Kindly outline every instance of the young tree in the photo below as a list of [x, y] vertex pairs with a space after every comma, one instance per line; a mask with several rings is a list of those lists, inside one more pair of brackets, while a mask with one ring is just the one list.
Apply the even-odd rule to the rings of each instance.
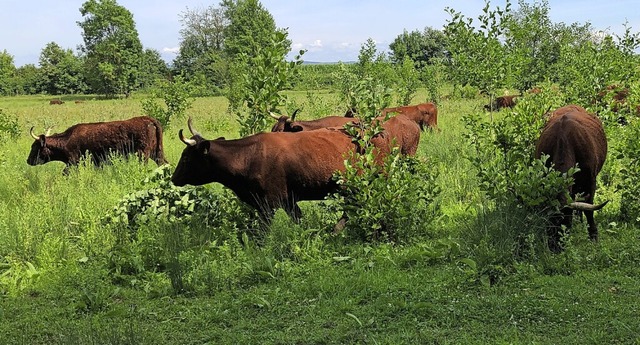
[[15, 75], [16, 69], [14, 64], [14, 60], [13, 56], [9, 54], [5, 49], [0, 54], [0, 95], [12, 95], [14, 92]]
[[83, 29], [84, 46], [81, 48], [86, 58], [85, 68], [87, 79], [94, 92], [111, 96], [124, 93], [127, 97], [137, 85], [138, 72], [142, 53], [142, 47], [131, 11], [119, 5], [115, 0], [88, 0], [81, 6], [80, 11], [84, 19], [77, 24]]
[[470, 84], [491, 96], [491, 104], [498, 89], [506, 85], [509, 67], [507, 63], [506, 50], [501, 41], [507, 16], [510, 11], [510, 1], [506, 2], [505, 9], [496, 8], [495, 10], [490, 10], [490, 2], [486, 0], [482, 15], [478, 16], [479, 28], [473, 24], [473, 20], [450, 8], [445, 9], [452, 17], [445, 27], [445, 34], [449, 51], [448, 67], [451, 78], [459, 86]]
[[86, 88], [83, 78], [82, 64], [79, 58], [75, 56], [70, 49], [64, 49], [54, 42], [50, 42], [45, 46], [41, 52], [39, 61], [41, 76], [41, 91], [46, 92], [53, 95], [78, 93], [83, 92]]
[[[265, 67], [284, 61], [286, 55], [290, 50], [291, 43], [285, 30], [277, 29], [272, 15], [262, 6], [258, 0], [223, 0], [221, 4], [224, 10], [225, 16], [230, 20], [224, 31], [224, 51], [225, 57], [229, 63], [229, 75], [227, 96], [229, 100], [231, 109], [239, 109], [247, 99], [247, 88], [252, 89], [251, 85], [246, 85], [249, 80], [246, 76], [269, 73], [273, 74], [274, 70], [258, 71], [255, 65], [266, 63]], [[288, 76], [280, 75], [268, 82], [278, 85], [276, 90], [280, 91], [288, 82]], [[249, 126], [251, 133], [255, 129], [265, 127], [259, 124]], [[280, 80], [286, 81], [281, 84]]]
[[279, 112], [278, 107], [285, 105], [288, 98], [280, 92], [289, 87], [291, 82], [298, 73], [298, 66], [303, 62], [300, 58], [305, 51], [301, 51], [294, 61], [288, 62], [284, 60], [290, 50], [286, 32], [279, 31], [274, 33], [270, 42], [256, 51], [253, 57], [243, 53], [240, 57], [240, 61], [247, 67], [240, 76], [242, 78], [237, 85], [241, 86], [236, 95], [238, 103], [246, 105], [246, 111], [236, 106], [235, 111], [241, 126], [240, 134], [243, 136], [256, 133], [267, 128], [269, 112]]

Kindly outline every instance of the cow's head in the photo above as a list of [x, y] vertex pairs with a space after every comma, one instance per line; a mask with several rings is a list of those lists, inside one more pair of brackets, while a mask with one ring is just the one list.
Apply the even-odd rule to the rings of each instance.
[[35, 140], [32, 145], [27, 161], [28, 164], [33, 166], [46, 163], [52, 160], [53, 154], [51, 148], [47, 146], [46, 138], [49, 134], [51, 128], [47, 129], [46, 133], [38, 136], [33, 133], [34, 126], [30, 128], [30, 134]]
[[299, 110], [300, 109], [296, 109], [290, 119], [287, 115], [282, 115], [278, 116], [277, 114], [270, 112], [270, 116], [277, 121], [273, 126], [271, 132], [297, 132], [305, 130], [299, 123], [295, 122], [295, 117]]
[[[182, 153], [181, 157], [172, 176], [172, 181], [175, 186], [183, 186], [187, 184], [196, 185], [200, 185], [212, 182], [212, 175], [214, 174], [215, 156], [210, 155], [210, 150], [212, 141], [204, 139], [201, 134], [192, 127], [192, 120], [189, 116], [188, 123], [188, 128], [192, 134], [192, 138], [185, 138], [182, 129], [179, 130], [179, 138], [186, 146]], [[222, 137], [215, 140], [225, 140]]]

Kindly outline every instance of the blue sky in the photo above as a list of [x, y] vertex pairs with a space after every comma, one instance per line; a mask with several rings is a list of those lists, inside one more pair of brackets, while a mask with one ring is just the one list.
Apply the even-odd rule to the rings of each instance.
[[[326, 62], [356, 60], [361, 46], [370, 37], [377, 43], [379, 51], [386, 50], [391, 42], [404, 31], [422, 30], [426, 27], [441, 28], [450, 17], [443, 9], [450, 7], [474, 19], [480, 14], [484, 4], [484, 0], [321, 0], [261, 0], [262, 5], [273, 15], [277, 27], [287, 28], [294, 50], [307, 49], [304, 60]], [[46, 44], [53, 41], [65, 48], [76, 49], [82, 42], [81, 31], [76, 22], [82, 20], [79, 10], [84, 0], [0, 0], [0, 51], [5, 50], [13, 55], [16, 66], [32, 63], [37, 65], [40, 53]], [[192, 9], [218, 5], [220, 1], [186, 0], [118, 0], [118, 3], [133, 13], [140, 38], [144, 47], [158, 50], [168, 62], [172, 61], [179, 44], [179, 14], [188, 7]], [[626, 20], [635, 32], [640, 32], [640, 0], [614, 0], [610, 1], [594, 0], [549, 0], [551, 18], [554, 22], [575, 23], [591, 22], [594, 28], [616, 33], [622, 32]], [[504, 7], [505, 0], [491, 2], [492, 6]], [[512, 0], [512, 6], [517, 6], [517, 0]]]

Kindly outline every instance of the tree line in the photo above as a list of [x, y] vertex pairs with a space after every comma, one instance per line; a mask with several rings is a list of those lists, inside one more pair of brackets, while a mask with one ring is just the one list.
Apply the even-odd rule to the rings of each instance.
[[[299, 68], [304, 51], [300, 51], [294, 61], [285, 61], [292, 47], [287, 31], [276, 27], [274, 19], [258, 0], [222, 0], [219, 4], [201, 8], [187, 8], [179, 15], [181, 24], [179, 53], [169, 66], [163, 61], [158, 51], [143, 47], [138, 35], [133, 15], [115, 0], [88, 0], [80, 7], [83, 43], [76, 53], [51, 41], [42, 49], [38, 66], [30, 64], [16, 68], [9, 51], [0, 52], [0, 95], [41, 94], [57, 95], [89, 93], [109, 96], [128, 95], [133, 91], [149, 89], [157, 85], [159, 80], [171, 80], [177, 76], [189, 84], [194, 95], [226, 95], [233, 105], [247, 102], [246, 87], [261, 73], [274, 73], [258, 68], [274, 68], [282, 61], [280, 80], [270, 93], [294, 86], [322, 87], [339, 85], [340, 67], [334, 66], [325, 68], [309, 66]], [[512, 10], [509, 0], [503, 8], [493, 8], [488, 0], [478, 18], [470, 18], [451, 8], [444, 9], [451, 17], [441, 30], [430, 27], [399, 34], [389, 46], [389, 54], [378, 54], [371, 40], [362, 44], [358, 63], [353, 68], [380, 74], [396, 74], [391, 80], [395, 89], [406, 89], [405, 95], [418, 83], [429, 88], [435, 77], [445, 78], [458, 88], [470, 87], [493, 97], [506, 89], [525, 91], [546, 81], [570, 86], [567, 91], [574, 99], [586, 101], [612, 82], [623, 84], [637, 76], [639, 36], [625, 23], [625, 32], [619, 35], [597, 30], [588, 23], [554, 23], [550, 18], [548, 1], [529, 2], [518, 0], [518, 10]], [[261, 106], [267, 111], [274, 106]]]

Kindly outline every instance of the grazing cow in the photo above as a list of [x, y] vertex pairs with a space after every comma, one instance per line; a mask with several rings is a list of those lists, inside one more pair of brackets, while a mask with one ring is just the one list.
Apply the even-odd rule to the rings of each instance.
[[[371, 143], [381, 155], [379, 155], [379, 162], [390, 153], [393, 147], [398, 147], [401, 154], [413, 156], [417, 153], [421, 130], [417, 123], [401, 113], [393, 117], [382, 123], [383, 131], [374, 136], [371, 140]], [[373, 121], [379, 121], [378, 119]]]
[[63, 101], [59, 99], [53, 99], [55, 100], [50, 100], [50, 105], [59, 105], [64, 104], [64, 101]]
[[66, 164], [64, 172], [68, 173], [69, 166], [77, 165], [81, 159], [88, 154], [97, 167], [108, 159], [109, 154], [116, 153], [127, 155], [134, 153], [145, 160], [151, 158], [159, 165], [167, 163], [164, 156], [162, 138], [162, 126], [156, 119], [146, 116], [142, 116], [122, 121], [77, 124], [70, 127], [62, 133], [49, 136], [48, 133], [36, 136], [31, 127], [30, 134], [35, 139], [26, 163], [33, 165], [43, 164], [52, 161], [60, 161]]
[[303, 200], [320, 200], [338, 188], [333, 178], [334, 171], [345, 171], [344, 160], [350, 152], [356, 152], [357, 148], [350, 137], [342, 129], [321, 129], [296, 133], [259, 133], [241, 139], [229, 140], [222, 138], [214, 140], [207, 140], [192, 127], [192, 122], [189, 117], [188, 127], [193, 136], [189, 139], [184, 138], [181, 128], [179, 132], [179, 139], [186, 145], [171, 180], [176, 186], [191, 185], [199, 185], [215, 182], [220, 183], [232, 190], [240, 200], [256, 209], [264, 221], [268, 222], [276, 208], [283, 207], [288, 214], [295, 219], [301, 218], [301, 211], [296, 202]]
[[277, 120], [276, 124], [273, 125], [271, 132], [296, 132], [313, 130], [332, 127], [341, 127], [348, 123], [353, 122], [354, 118], [343, 116], [329, 116], [314, 120], [302, 121], [295, 121], [295, 117], [298, 111], [297, 109], [290, 118], [285, 115], [279, 116], [270, 112], [270, 116]]
[[[415, 155], [418, 145], [420, 134], [420, 128], [417, 121], [413, 121], [407, 116], [402, 114], [390, 118], [382, 124], [384, 131], [371, 140], [372, 144], [385, 154], [390, 153], [392, 141], [395, 139], [396, 146], [400, 148], [401, 153], [407, 155]], [[358, 123], [357, 119], [347, 117], [335, 116], [331, 116], [309, 121], [294, 121], [297, 110], [290, 119], [286, 116], [278, 116], [274, 114], [270, 115], [279, 121], [272, 128], [272, 132], [298, 132], [314, 130], [325, 128], [331, 128], [338, 129], [349, 123]]]
[[[585, 198], [585, 202], [573, 202], [563, 209], [563, 215], [552, 220], [552, 226], [549, 230], [549, 246], [552, 251], [557, 252], [563, 248], [560, 243], [561, 233], [560, 225], [565, 225], [567, 229], [571, 227], [573, 209], [583, 211], [587, 217], [589, 237], [595, 241], [598, 237], [598, 232], [592, 213], [607, 204], [593, 205], [596, 188], [596, 178], [605, 161], [607, 152], [607, 142], [602, 123], [595, 115], [589, 113], [582, 107], [575, 105], [569, 105], [555, 110], [549, 118], [537, 142], [535, 157], [539, 159], [543, 153], [550, 156], [547, 164], [552, 165], [557, 170], [564, 173], [577, 164], [580, 171], [574, 175], [575, 184], [569, 188], [569, 194], [573, 200], [579, 193]], [[559, 196], [561, 202], [566, 205], [567, 201], [564, 196]]]
[[433, 129], [437, 129], [437, 114], [438, 116], [437, 106], [433, 103], [423, 103], [416, 105], [395, 107], [393, 108], [386, 108], [381, 111], [381, 116], [385, 117], [387, 113], [396, 113], [404, 115], [419, 125], [421, 130], [426, 128]]
[[75, 100], [74, 103], [77, 104], [81, 104], [85, 102], [82, 100]]
[[483, 109], [490, 111], [496, 110], [497, 111], [503, 108], [511, 108], [515, 107], [516, 103], [516, 98], [520, 96], [518, 95], [512, 95], [508, 96], [499, 96], [494, 99], [493, 103], [485, 105]]

